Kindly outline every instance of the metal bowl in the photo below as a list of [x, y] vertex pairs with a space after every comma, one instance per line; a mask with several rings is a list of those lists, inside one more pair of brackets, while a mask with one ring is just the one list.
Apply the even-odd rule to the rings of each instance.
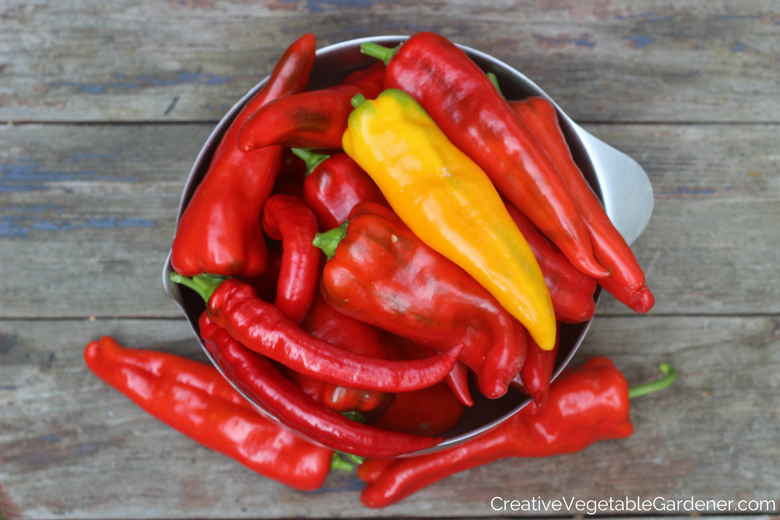
[[[611, 220], [630, 245], [648, 224], [653, 207], [653, 191], [645, 172], [634, 160], [599, 140], [574, 123], [556, 104], [559, 116], [559, 121], [575, 160], [594, 190], [601, 199]], [[412, 454], [417, 455], [453, 446], [481, 434], [512, 416], [529, 403], [530, 399], [513, 388], [500, 399], [491, 400], [483, 397], [477, 389], [472, 387], [474, 406], [467, 409], [459, 422], [452, 428], [442, 434], [444, 442], [433, 448]], [[409, 36], [384, 36], [351, 40], [318, 50], [311, 75], [310, 89], [318, 89], [337, 84], [353, 71], [364, 68], [374, 63], [375, 59], [361, 54], [358, 49], [363, 42], [375, 42], [391, 47], [405, 40]], [[233, 120], [243, 107], [266, 83], [267, 77], [245, 95], [223, 118], [206, 141], [193, 166], [183, 192], [178, 213], [177, 225], [196, 188], [206, 173], [212, 156], [219, 142]], [[520, 99], [530, 96], [542, 96], [555, 103], [544, 91], [522, 74], [506, 64], [481, 52], [464, 46], [460, 46], [481, 69], [497, 74], [503, 92], [507, 99]], [[163, 273], [163, 283], [166, 290], [183, 311], [204, 351], [215, 366], [220, 369], [199, 336], [198, 319], [205, 307], [203, 301], [191, 291], [181, 291], [179, 285], [172, 283], [169, 278], [172, 268], [169, 254]], [[576, 352], [590, 326], [590, 321], [575, 325], [563, 325], [560, 330], [559, 350], [553, 377], [557, 377]], [[256, 403], [252, 403], [265, 415], [278, 422], [276, 417]], [[249, 398], [223, 373], [227, 380], [251, 402]], [[598, 302], [600, 287], [594, 296]]]

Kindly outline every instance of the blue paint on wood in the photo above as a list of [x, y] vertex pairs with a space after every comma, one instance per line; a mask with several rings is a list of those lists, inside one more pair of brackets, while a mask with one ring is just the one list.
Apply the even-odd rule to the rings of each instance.
[[572, 43], [579, 47], [585, 47], [592, 48], [596, 46], [596, 42], [589, 40], [586, 35], [577, 38], [563, 37], [556, 38], [548, 37], [538, 34], [534, 34], [533, 36], [537, 41], [539, 43], [548, 46], [558, 46], [570, 43]]
[[30, 231], [60, 232], [84, 229], [113, 229], [136, 228], [150, 228], [156, 226], [158, 222], [138, 217], [131, 217], [119, 219], [113, 217], [105, 218], [90, 218], [84, 223], [72, 223], [66, 219], [58, 222], [48, 221], [39, 216], [26, 216], [0, 215], [0, 239], [17, 239], [28, 240]]
[[219, 85], [225, 83], [234, 81], [234, 77], [204, 73], [199, 69], [195, 72], [191, 72], [184, 70], [178, 71], [175, 79], [164, 79], [143, 75], [137, 76], [132, 80], [125, 80], [125, 75], [118, 72], [114, 73], [115, 77], [123, 81], [113, 81], [106, 84], [74, 82], [53, 82], [49, 84], [53, 87], [76, 87], [86, 94], [100, 94], [104, 92], [109, 88], [122, 89], [130, 89], [159, 86], [171, 86], [187, 84]]
[[[331, 6], [337, 10], [348, 8], [361, 9], [372, 7], [376, 2], [376, 0], [306, 0], [306, 6], [310, 13], [323, 13], [326, 11], [323, 5], [327, 6]], [[301, 0], [282, 0], [282, 3], [297, 3]], [[398, 0], [381, 0], [384, 2], [389, 2], [396, 3]]]
[[674, 190], [658, 190], [654, 191], [654, 195], [711, 195], [715, 193], [715, 189], [700, 188], [696, 188], [680, 187]]
[[745, 45], [740, 42], [736, 41], [731, 45], [731, 50], [734, 52], [739, 52], [743, 51], [746, 47]]
[[644, 35], [633, 35], [626, 38], [634, 43], [635, 48], [639, 49], [645, 47], [654, 43], [655, 41], [654, 39], [648, 36]]
[[44, 170], [41, 165], [35, 164], [30, 160], [20, 158], [14, 163], [0, 164], [0, 193], [7, 192], [27, 192], [44, 190], [48, 189], [47, 183], [77, 181], [138, 182], [136, 177], [126, 177], [98, 176], [94, 170], [82, 171], [56, 171]]

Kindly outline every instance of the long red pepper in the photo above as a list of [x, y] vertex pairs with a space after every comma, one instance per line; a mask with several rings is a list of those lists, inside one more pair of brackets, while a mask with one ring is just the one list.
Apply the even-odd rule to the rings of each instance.
[[361, 494], [361, 501], [368, 507], [384, 507], [400, 500], [423, 488], [452, 474], [508, 457], [545, 457], [579, 451], [600, 440], [625, 438], [632, 434], [633, 428], [629, 416], [629, 398], [662, 388], [674, 380], [676, 373], [669, 365], [661, 365], [667, 377], [660, 381], [629, 391], [626, 380], [609, 359], [596, 356], [578, 368], [566, 370], [552, 385], [548, 402], [544, 407], [528, 406], [503, 423], [485, 434], [456, 447], [421, 456], [397, 460], [391, 463], [381, 459], [366, 460], [358, 469], [358, 476], [369, 483]]
[[281, 243], [272, 240], [268, 242], [268, 264], [266, 269], [261, 276], [253, 277], [240, 277], [242, 281], [252, 286], [258, 296], [264, 301], [271, 303], [275, 302], [277, 291], [277, 285], [281, 271], [282, 257], [282, 248]]
[[589, 320], [595, 315], [596, 305], [593, 297], [597, 283], [595, 279], [579, 271], [558, 248], [538, 230], [531, 221], [509, 202], [506, 207], [513, 220], [527, 241], [539, 264], [552, 301], [556, 319], [566, 323], [579, 323]]
[[296, 324], [300, 324], [308, 311], [318, 287], [319, 267], [322, 256], [320, 250], [311, 244], [318, 231], [317, 219], [301, 199], [285, 195], [274, 195], [267, 200], [263, 208], [262, 225], [269, 238], [282, 242], [283, 251], [275, 301], [275, 305], [285, 317]]
[[572, 195], [574, 202], [588, 229], [595, 257], [599, 264], [613, 271], [610, 276], [599, 280], [600, 285], [619, 300], [638, 313], [647, 313], [654, 305], [654, 298], [646, 283], [644, 274], [629, 246], [611, 222], [600, 202], [574, 161], [559, 125], [558, 116], [554, 106], [544, 98], [531, 97], [521, 101], [510, 101], [509, 105], [523, 124], [530, 130], [556, 167]]
[[363, 44], [360, 51], [387, 61], [384, 87], [401, 89], [413, 97], [433, 119], [449, 140], [479, 165], [502, 193], [539, 227], [564, 253], [578, 269], [594, 277], [602, 277], [610, 275], [594, 258], [587, 230], [578, 213], [566, 186], [552, 163], [528, 130], [518, 119], [478, 66], [460, 49], [446, 38], [430, 32], [419, 32], [406, 41], [396, 51], [373, 44]]
[[[314, 337], [354, 353], [382, 359], [388, 359], [379, 331], [374, 327], [338, 312], [325, 302], [318, 290], [309, 311], [301, 325], [301, 329]], [[378, 419], [393, 402], [395, 394], [355, 389], [324, 382], [314, 377], [304, 375], [287, 369], [286, 375], [290, 379], [309, 396], [338, 412], [358, 412], [370, 419]]]
[[209, 169], [186, 208], [177, 229], [172, 248], [172, 262], [174, 270], [186, 276], [208, 273], [227, 276], [258, 276], [266, 269], [267, 253], [259, 217], [263, 204], [271, 192], [281, 159], [282, 147], [270, 147], [248, 155], [239, 151], [235, 143], [240, 128], [251, 114], [270, 101], [306, 89], [315, 55], [316, 41], [313, 35], [307, 34], [292, 44], [283, 55], [265, 86], [240, 112], [228, 129], [213, 155]]
[[342, 136], [347, 127], [347, 119], [352, 110], [351, 99], [359, 93], [372, 100], [381, 92], [385, 67], [379, 62], [365, 71], [357, 71], [346, 78], [340, 85], [281, 98], [261, 108], [247, 120], [237, 137], [237, 145], [240, 150], [246, 152], [273, 145], [281, 145], [290, 147], [327, 149], [340, 148]]
[[466, 344], [460, 359], [479, 374], [480, 391], [491, 399], [503, 395], [525, 359], [525, 336], [519, 323], [501, 307], [494, 297], [462, 269], [426, 245], [409, 230], [391, 209], [372, 202], [362, 202], [353, 208], [347, 225], [318, 235], [315, 245], [323, 249], [329, 258], [325, 265], [321, 285], [324, 298], [339, 311], [427, 347], [442, 351], [461, 342]]
[[[459, 401], [464, 405], [469, 407], [474, 405], [470, 391], [468, 377], [468, 368], [466, 364], [459, 360], [455, 365], [452, 370], [447, 376], [444, 381]], [[428, 355], [435, 355], [436, 351], [433, 349], [421, 347]]]
[[321, 486], [330, 469], [332, 451], [306, 442], [260, 415], [247, 401], [236, 392], [214, 367], [166, 353], [121, 347], [111, 337], [103, 337], [100, 341], [88, 344], [84, 352], [85, 363], [99, 378], [129, 398], [147, 412], [192, 439], [239, 462], [256, 472], [302, 491], [313, 491]]
[[286, 318], [275, 306], [260, 299], [249, 285], [235, 279], [219, 280], [210, 283], [203, 277], [186, 278], [173, 273], [171, 277], [172, 281], [186, 285], [200, 294], [207, 303], [207, 314], [212, 321], [247, 348], [273, 359], [296, 371], [329, 382], [352, 388], [390, 392], [403, 392], [424, 388], [444, 379], [451, 369], [465, 346], [460, 344], [434, 358], [406, 362], [381, 360], [373, 357], [360, 355], [341, 349], [307, 334]]
[[544, 405], [548, 397], [552, 374], [553, 373], [559, 345], [557, 336], [555, 345], [553, 349], [546, 351], [540, 348], [530, 336], [527, 336], [528, 344], [526, 360], [518, 375], [515, 380], [523, 391], [531, 397], [536, 405], [540, 407]]
[[322, 231], [327, 231], [343, 224], [354, 206], [363, 201], [371, 201], [386, 205], [387, 202], [376, 184], [371, 178], [356, 162], [343, 152], [331, 155], [317, 154], [304, 149], [293, 149], [293, 152], [306, 162], [309, 168], [303, 186], [305, 202], [314, 213]]
[[220, 366], [242, 390], [266, 410], [273, 414], [283, 423], [315, 440], [340, 451], [360, 456], [385, 457], [399, 456], [431, 447], [441, 442], [442, 438], [430, 438], [385, 431], [353, 421], [315, 401], [284, 376], [265, 358], [245, 348], [224, 330], [212, 323], [204, 312], [199, 322], [201, 335]]

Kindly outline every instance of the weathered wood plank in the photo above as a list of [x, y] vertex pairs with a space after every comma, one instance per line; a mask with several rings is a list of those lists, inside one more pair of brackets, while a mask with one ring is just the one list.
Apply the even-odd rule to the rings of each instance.
[[0, 120], [47, 121], [104, 121], [215, 120], [269, 71], [286, 46], [303, 33], [314, 31], [321, 46], [362, 36], [434, 31], [507, 61], [546, 89], [576, 119], [592, 121], [761, 121], [780, 122], [777, 65], [780, 48], [780, 10], [773, 0], [733, 2], [726, 0], [605, 0], [420, 2], [407, 0], [269, 0], [262, 2], [195, 0], [160, 2], [137, 0], [133, 2], [80, 2], [8, 0], [0, 8], [0, 75]]
[[596, 320], [578, 359], [600, 354], [612, 358], [631, 383], [653, 380], [659, 361], [672, 362], [681, 376], [671, 389], [633, 402], [631, 416], [637, 430], [630, 439], [599, 443], [578, 454], [547, 459], [502, 461], [452, 477], [384, 511], [368, 511], [358, 501], [359, 480], [351, 473], [333, 474], [322, 491], [305, 495], [258, 476], [230, 460], [205, 449], [154, 420], [88, 372], [81, 358], [83, 344], [108, 333], [129, 346], [152, 348], [203, 359], [184, 320], [0, 321], [0, 481], [26, 518], [230, 518], [307, 516], [505, 516], [490, 509], [491, 498], [602, 499], [630, 497], [680, 499], [780, 500], [780, 321], [776, 318], [603, 317]]
[[[153, 126], [34, 126], [0, 128], [0, 317], [59, 317], [114, 316], [179, 317], [179, 311], [162, 289], [159, 277], [170, 246], [180, 193], [192, 162], [211, 129], [209, 125]], [[773, 125], [718, 125], [694, 126], [634, 125], [590, 125], [587, 129], [634, 157], [647, 169], [657, 195], [653, 219], [633, 247], [656, 296], [655, 313], [718, 314], [780, 313], [780, 287], [771, 281], [780, 279], [780, 159], [777, 144], [780, 140], [780, 127]], [[631, 312], [606, 294], [599, 311], [603, 314], [627, 314]]]

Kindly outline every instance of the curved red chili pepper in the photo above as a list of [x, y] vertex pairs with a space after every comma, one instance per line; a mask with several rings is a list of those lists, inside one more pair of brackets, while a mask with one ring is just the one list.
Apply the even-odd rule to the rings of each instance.
[[288, 96], [279, 99], [261, 108], [247, 120], [237, 137], [237, 147], [245, 152], [273, 145], [278, 145], [301, 148], [316, 148], [321, 149], [340, 148], [342, 136], [347, 127], [347, 119], [352, 110], [351, 100], [357, 93], [373, 99], [381, 92], [385, 66], [377, 67], [373, 66], [361, 74], [351, 75], [342, 84], [327, 88]]
[[318, 286], [319, 268], [321, 257], [321, 251], [311, 244], [318, 231], [317, 219], [301, 199], [281, 194], [270, 197], [264, 205], [262, 220], [263, 229], [270, 239], [282, 241], [282, 261], [277, 286], [276, 298], [274, 303], [284, 316], [299, 325], [308, 311]]
[[326, 231], [339, 226], [347, 219], [352, 208], [360, 202], [369, 201], [387, 205], [386, 200], [374, 181], [356, 162], [343, 152], [330, 155], [317, 154], [304, 149], [293, 149], [293, 152], [303, 159], [310, 168], [303, 184], [304, 200], [316, 216], [321, 231]]
[[536, 226], [516, 208], [512, 204], [505, 201], [508, 212], [532, 249], [542, 271], [552, 301], [556, 319], [566, 323], [579, 323], [589, 320], [595, 315], [596, 305], [593, 297], [597, 283], [595, 279], [583, 273], [573, 266], [566, 256], [548, 239], [540, 232]]
[[278, 278], [281, 270], [282, 256], [282, 245], [277, 241], [272, 240], [267, 243], [268, 249], [268, 264], [266, 269], [262, 275], [255, 277], [240, 277], [242, 281], [252, 286], [259, 298], [266, 302], [273, 303], [276, 298]]
[[207, 311], [209, 318], [247, 348], [273, 359], [297, 371], [325, 381], [353, 388], [391, 392], [403, 392], [424, 388], [444, 379], [451, 369], [465, 345], [460, 344], [434, 358], [404, 362], [393, 362], [352, 353], [310, 336], [284, 317], [276, 307], [259, 299], [250, 286], [235, 279], [227, 279], [219, 285], [208, 300]]
[[[338, 312], [325, 302], [318, 290], [309, 311], [300, 326], [302, 330], [317, 338], [354, 353], [381, 359], [388, 359], [379, 331], [374, 327]], [[362, 413], [370, 422], [379, 418], [393, 402], [395, 394], [355, 389], [324, 382], [316, 378], [304, 375], [288, 369], [285, 373], [295, 384], [316, 401], [321, 402], [333, 410], [340, 412], [352, 411]]]
[[593, 358], [580, 367], [567, 370], [551, 385], [549, 399], [544, 407], [528, 406], [503, 423], [486, 433], [461, 445], [426, 455], [396, 460], [392, 465], [383, 460], [367, 460], [358, 468], [358, 476], [370, 482], [361, 494], [361, 500], [366, 507], [378, 508], [392, 504], [433, 483], [455, 473], [507, 457], [542, 457], [577, 452], [600, 440], [626, 438], [634, 432], [630, 421], [628, 386], [625, 379], [610, 360], [603, 358]]
[[541, 349], [529, 335], [527, 335], [528, 347], [526, 360], [518, 375], [513, 382], [513, 386], [517, 386], [525, 393], [531, 397], [536, 405], [540, 407], [544, 405], [548, 397], [552, 374], [553, 373], [558, 350], [558, 336], [556, 336], [556, 342], [553, 349], [546, 351]]
[[[464, 406], [448, 387], [442, 383], [420, 390], [396, 395], [395, 402], [375, 424], [376, 427], [388, 430], [417, 435], [436, 436], [448, 430], [458, 423], [464, 412]], [[382, 339], [387, 348], [387, 352], [390, 358], [397, 360], [423, 359], [428, 355], [421, 347], [410, 341], [395, 335], [384, 333]]]
[[361, 46], [362, 52], [389, 60], [385, 75], [385, 88], [401, 89], [413, 97], [433, 119], [449, 140], [481, 167], [500, 191], [527, 216], [558, 246], [577, 268], [592, 276], [601, 278], [610, 274], [594, 258], [587, 230], [577, 211], [567, 188], [554, 166], [528, 130], [518, 119], [484, 73], [460, 48], [442, 36], [428, 32], [419, 32], [403, 43], [391, 60], [392, 50], [369, 44]]
[[321, 486], [330, 469], [332, 451], [306, 442], [260, 415], [222, 376], [214, 367], [162, 352], [120, 347], [111, 337], [102, 337], [100, 342], [91, 342], [84, 351], [84, 358], [89, 369], [106, 383], [126, 396], [147, 412], [192, 439], [239, 462], [262, 475], [303, 491], [315, 490]]
[[267, 359], [245, 348], [225, 331], [209, 321], [204, 312], [200, 320], [201, 334], [209, 349], [221, 368], [237, 383], [241, 390], [275, 416], [283, 423], [313, 439], [337, 450], [360, 456], [389, 457], [403, 455], [431, 447], [441, 442], [442, 438], [430, 438], [385, 431], [355, 422], [313, 400], [280, 373]]
[[313, 35], [307, 34], [291, 45], [280, 59], [266, 85], [240, 112], [228, 129], [213, 155], [208, 171], [189, 202], [179, 223], [173, 243], [171, 260], [174, 270], [187, 277], [207, 273], [229, 276], [258, 276], [266, 269], [267, 253], [259, 217], [263, 204], [271, 192], [280, 163], [282, 151], [281, 147], [271, 147], [250, 155], [239, 151], [235, 143], [239, 130], [250, 115], [267, 103], [277, 98], [305, 90], [315, 55], [316, 42]]
[[324, 298], [339, 311], [422, 345], [442, 351], [459, 342], [466, 344], [460, 359], [479, 374], [480, 391], [489, 398], [500, 397], [519, 370], [525, 357], [525, 335], [516, 320], [502, 308], [492, 295], [462, 269], [426, 245], [410, 231], [390, 209], [372, 202], [363, 202], [354, 207], [347, 226], [318, 235], [316, 245], [324, 250], [329, 258], [325, 265], [321, 285]]
[[[455, 365], [452, 370], [447, 376], [444, 381], [455, 396], [464, 406], [470, 407], [474, 405], [470, 392], [468, 377], [468, 368], [460, 359]], [[421, 347], [428, 355], [435, 355], [437, 350]]]
[[595, 257], [599, 264], [613, 271], [611, 275], [598, 281], [600, 285], [619, 300], [638, 313], [646, 313], [653, 307], [654, 298], [646, 283], [644, 274], [629, 246], [611, 222], [600, 202], [574, 161], [559, 125], [557, 112], [552, 104], [544, 98], [532, 97], [521, 101], [510, 101], [509, 105], [523, 124], [530, 130], [556, 167], [571, 193], [574, 202], [588, 229]]

